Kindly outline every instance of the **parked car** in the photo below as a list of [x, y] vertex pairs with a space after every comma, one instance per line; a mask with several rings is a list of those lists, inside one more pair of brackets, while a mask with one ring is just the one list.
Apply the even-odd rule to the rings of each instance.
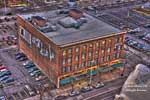
[[76, 96], [80, 94], [80, 92], [75, 90], [71, 91], [69, 93], [70, 98], [71, 97]]
[[0, 73], [0, 78], [8, 75], [11, 75], [11, 72], [9, 71], [4, 71]]
[[99, 88], [104, 87], [104, 83], [96, 83], [98, 84], [94, 85], [94, 88], [98, 89]]
[[91, 86], [86, 86], [81, 88], [81, 92], [86, 92], [94, 90], [93, 89], [93, 87]]
[[23, 57], [21, 57], [21, 58], [17, 60], [21, 61], [25, 61], [28, 60], [27, 56]]
[[28, 69], [28, 73], [31, 73], [37, 70], [40, 70], [36, 67], [31, 67], [33, 68]]
[[35, 78], [36, 81], [40, 81], [45, 79], [48, 78], [44, 75], [38, 75], [40, 76], [36, 77]]
[[0, 70], [7, 69], [7, 67], [3, 65], [1, 67], [0, 65]]
[[40, 74], [42, 72], [40, 70], [37, 70], [33, 71], [31, 74], [30, 72], [30, 76], [35, 76], [36, 74]]
[[3, 81], [9, 78], [9, 76], [5, 76], [1, 78], [0, 77], [0, 81]]
[[25, 66], [26, 69], [31, 68], [35, 66], [33, 63], [30, 63]]
[[9, 77], [8, 79], [2, 81], [3, 84], [10, 83], [15, 81], [14, 78]]
[[21, 53], [17, 55], [16, 56], [16, 60], [20, 60], [19, 59], [26, 56], [25, 54]]
[[24, 62], [23, 61], [22, 65], [25, 66], [33, 62], [30, 61], [28, 60]]
[[5, 97], [6, 96], [0, 96], [0, 100], [6, 100]]
[[5, 41], [6, 41], [8, 45], [17, 44], [17, 36], [13, 35], [7, 35], [9, 36], [5, 36], [2, 38], [4, 42]]
[[144, 28], [150, 28], [150, 24], [146, 24], [145, 23]]
[[140, 43], [136, 43], [138, 44], [134, 44], [133, 47], [138, 50], [143, 51], [141, 50], [146, 50], [147, 49], [146, 46]]
[[34, 88], [33, 88], [29, 85], [25, 85], [24, 91], [25, 90], [28, 94], [29, 92], [30, 97], [31, 96], [37, 95], [36, 94], [34, 90]]

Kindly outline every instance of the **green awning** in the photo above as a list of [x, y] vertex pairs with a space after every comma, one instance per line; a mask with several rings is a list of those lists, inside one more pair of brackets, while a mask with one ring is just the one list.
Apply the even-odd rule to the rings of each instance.
[[97, 70], [91, 70], [93, 71], [89, 71], [85, 74], [88, 75], [96, 75], [97, 74]]
[[124, 65], [124, 63], [118, 63], [111, 66], [113, 68], [123, 67]]
[[73, 79], [72, 77], [66, 77], [68, 78], [61, 79], [60, 82], [61, 85], [69, 83], [71, 83]]

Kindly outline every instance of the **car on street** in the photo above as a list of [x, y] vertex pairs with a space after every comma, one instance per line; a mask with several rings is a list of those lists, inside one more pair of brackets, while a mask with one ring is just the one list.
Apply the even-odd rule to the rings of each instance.
[[6, 79], [1, 82], [4, 84], [10, 83], [15, 81], [14, 78], [9, 77], [9, 78]]
[[64, 100], [68, 98], [69, 97], [64, 95], [61, 95], [57, 96], [53, 99], [56, 100]]
[[76, 90], [73, 90], [69, 92], [69, 96], [71, 97], [76, 96], [80, 94], [80, 92]]
[[15, 35], [7, 35], [9, 36], [5, 36], [2, 38], [4, 42], [5, 41], [6, 41], [8, 45], [12, 45], [12, 44], [16, 45], [17, 43], [17, 36]]
[[104, 83], [100, 82], [102, 83], [98, 83], [93, 86], [95, 89], [101, 88], [104, 87]]
[[86, 86], [81, 88], [81, 92], [88, 92], [93, 90], [93, 87], [91, 86]]

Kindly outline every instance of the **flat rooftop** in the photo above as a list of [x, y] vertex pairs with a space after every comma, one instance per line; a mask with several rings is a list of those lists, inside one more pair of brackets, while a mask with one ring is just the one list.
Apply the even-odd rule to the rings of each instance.
[[[66, 19], [64, 18], [68, 17], [68, 14], [57, 14], [58, 11], [54, 10], [56, 11], [48, 11], [36, 13], [26, 14], [20, 15], [24, 20], [29, 21], [29, 19], [33, 16], [39, 16], [46, 20], [46, 22], [50, 25], [55, 25], [57, 28], [57, 30], [49, 32], [43, 32], [48, 38], [56, 44], [59, 45], [64, 45], [72, 43], [79, 42], [83, 41], [100, 37], [102, 37], [110, 35], [114, 35], [121, 32], [122, 31], [100, 20], [85, 13], [83, 13], [85, 20], [86, 18], [86, 23], [85, 23], [78, 28], [79, 29], [73, 28], [66, 28], [61, 25], [58, 22], [62, 19]], [[36, 27], [37, 26], [34, 26], [38, 29], [40, 29]]]

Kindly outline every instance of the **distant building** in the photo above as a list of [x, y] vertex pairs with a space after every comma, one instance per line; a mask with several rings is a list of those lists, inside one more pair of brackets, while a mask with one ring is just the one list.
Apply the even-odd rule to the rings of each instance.
[[71, 83], [72, 80], [76, 80], [78, 78], [82, 75], [84, 76], [93, 75], [97, 74], [99, 72], [104, 73], [100, 75], [107, 74], [111, 70], [115, 70], [119, 69], [122, 65], [121, 58], [123, 54], [124, 46], [124, 41], [125, 33], [120, 30], [85, 13], [76, 9], [64, 10], [43, 12], [28, 14], [18, 15], [18, 19], [19, 29], [18, 33], [19, 37], [19, 43], [18, 45], [20, 50], [26, 54], [49, 78], [59, 88], [60, 85]]

